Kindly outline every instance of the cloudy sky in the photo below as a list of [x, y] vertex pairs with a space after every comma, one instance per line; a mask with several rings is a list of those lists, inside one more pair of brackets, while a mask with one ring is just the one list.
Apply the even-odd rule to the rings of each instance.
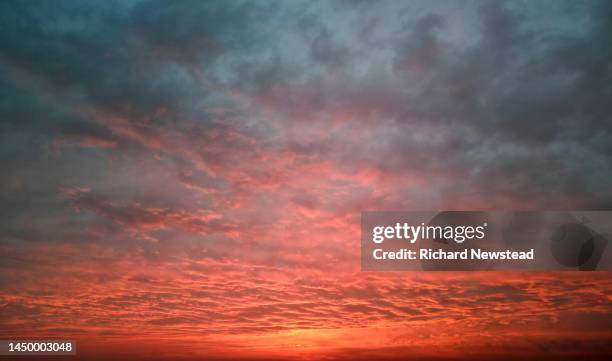
[[2, 1], [0, 11], [0, 338], [61, 337], [78, 340], [81, 355], [123, 356], [340, 359], [347, 358], [543, 356], [603, 355], [612, 353], [612, 280], [609, 273], [368, 273], [359, 271], [359, 213], [364, 210], [497, 209], [612, 209], [612, 1], [428, 1]]

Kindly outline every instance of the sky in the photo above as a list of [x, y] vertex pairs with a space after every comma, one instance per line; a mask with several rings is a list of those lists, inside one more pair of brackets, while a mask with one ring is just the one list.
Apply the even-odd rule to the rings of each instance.
[[79, 358], [240, 359], [375, 359], [604, 358], [612, 353], [612, 280], [607, 272], [514, 273], [510, 272], [361, 272], [359, 215], [365, 210], [549, 210], [572, 209], [607, 210], [612, 209], [612, 1], [127, 1], [2, 1], [0, 10], [0, 338], [76, 338]]

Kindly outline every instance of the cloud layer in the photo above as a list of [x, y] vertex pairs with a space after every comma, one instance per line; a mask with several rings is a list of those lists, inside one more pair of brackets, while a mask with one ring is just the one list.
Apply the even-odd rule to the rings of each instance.
[[67, 336], [79, 339], [90, 357], [99, 345], [121, 345], [116, 349], [164, 357], [228, 356], [279, 358], [333, 358], [456, 357], [605, 355], [610, 353], [611, 282], [607, 274], [367, 274], [359, 272], [359, 215], [364, 209], [608, 209], [611, 205], [612, 47], [610, 43], [612, 8], [608, 2], [370, 2], [240, 1], [4, 2], [0, 6], [0, 163], [0, 337]]

